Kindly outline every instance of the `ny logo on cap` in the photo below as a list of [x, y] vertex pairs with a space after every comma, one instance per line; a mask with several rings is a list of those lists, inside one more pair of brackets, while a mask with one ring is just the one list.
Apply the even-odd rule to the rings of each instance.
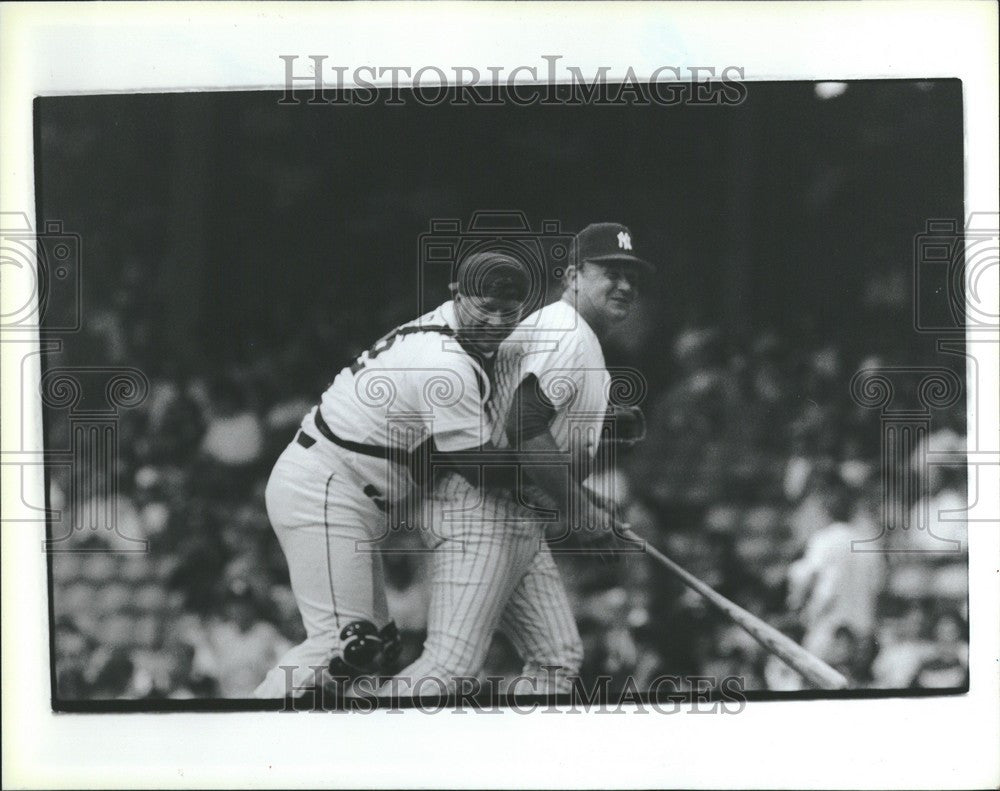
[[630, 234], [624, 231], [620, 231], [617, 235], [617, 237], [619, 248], [626, 250], [632, 250]]

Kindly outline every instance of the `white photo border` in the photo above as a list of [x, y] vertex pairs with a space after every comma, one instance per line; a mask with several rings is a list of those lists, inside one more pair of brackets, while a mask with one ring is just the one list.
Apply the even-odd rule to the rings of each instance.
[[[998, 623], [1000, 534], [996, 522], [977, 522], [970, 531], [971, 693], [937, 698], [751, 702], [738, 716], [638, 713], [565, 717], [407, 712], [310, 714], [240, 713], [56, 715], [50, 709], [47, 583], [42, 528], [12, 520], [38, 518], [21, 505], [21, 491], [42, 493], [42, 467], [20, 480], [3, 467], [3, 783], [5, 787], [493, 787], [894, 787], [927, 788], [996, 787], [1000, 782], [999, 631], [987, 628]], [[2, 3], [0, 13], [0, 211], [34, 213], [32, 100], [39, 95], [284, 88], [282, 55], [325, 54], [338, 63], [444, 67], [542, 65], [542, 56], [559, 54], [588, 74], [607, 64], [615, 80], [632, 67], [640, 79], [662, 66], [742, 66], [746, 82], [763, 80], [960, 77], [965, 90], [966, 212], [998, 212], [997, 5], [990, 2], [792, 3], [268, 3]], [[9, 415], [34, 416], [23, 428], [30, 447], [41, 449], [40, 405], [21, 404], [21, 393], [37, 391], [37, 364], [22, 371], [21, 360], [37, 339], [2, 344], [4, 450], [10, 437]], [[979, 381], [969, 381], [970, 426], [979, 426], [979, 449], [998, 449], [997, 345], [976, 349]], [[990, 521], [1000, 513], [995, 477], [992, 489], [982, 491], [972, 516]], [[989, 280], [984, 304], [997, 306], [996, 283]], [[19, 295], [1, 291], [5, 311]]]

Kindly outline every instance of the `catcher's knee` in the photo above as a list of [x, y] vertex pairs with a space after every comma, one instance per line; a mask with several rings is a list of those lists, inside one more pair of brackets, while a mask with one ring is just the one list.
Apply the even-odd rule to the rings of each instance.
[[328, 669], [332, 677], [352, 680], [361, 676], [390, 675], [396, 671], [401, 648], [400, 636], [394, 622], [390, 622], [380, 630], [368, 620], [357, 620], [346, 625], [339, 634], [339, 647], [329, 661]]

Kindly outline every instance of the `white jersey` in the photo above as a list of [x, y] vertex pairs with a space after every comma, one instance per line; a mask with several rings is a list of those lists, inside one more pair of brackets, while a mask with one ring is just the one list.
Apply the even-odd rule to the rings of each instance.
[[492, 441], [496, 447], [510, 447], [505, 427], [517, 388], [531, 374], [537, 377], [542, 392], [555, 408], [556, 413], [549, 429], [559, 450], [580, 454], [579, 462], [589, 461], [596, 452], [607, 413], [610, 379], [600, 342], [592, 329], [570, 303], [560, 300], [528, 316], [499, 347], [494, 372], [494, 390], [489, 407], [493, 425]]
[[[457, 326], [454, 303], [450, 301], [383, 337], [339, 373], [323, 395], [318, 409], [330, 430], [340, 439], [376, 448], [390, 449], [393, 459], [403, 462], [406, 456], [432, 436], [437, 449], [446, 452], [477, 448], [488, 442], [490, 431], [483, 406], [490, 393], [489, 380], [479, 363], [463, 349], [453, 335]], [[386, 460], [357, 453], [352, 461], [358, 472], [371, 483], [399, 478], [398, 470], [387, 470]], [[300, 424], [304, 432], [324, 443], [317, 431], [314, 408]]]
[[[533, 485], [513, 496], [509, 491], [493, 491], [473, 484], [456, 472], [439, 480], [432, 503], [434, 517], [421, 523], [426, 542], [435, 549], [431, 557], [432, 581], [426, 640], [422, 656], [395, 677], [402, 687], [385, 689], [386, 693], [419, 694], [420, 680], [475, 676], [482, 668], [496, 629], [505, 632], [523, 661], [521, 680], [533, 682], [530, 692], [569, 692], [582, 663], [583, 647], [575, 622], [573, 608], [549, 548], [540, 539], [548, 525], [528, 503], [545, 500]], [[528, 316], [499, 347], [493, 373], [493, 394], [487, 408], [493, 421], [492, 443], [499, 448], [510, 448], [504, 425], [519, 384], [532, 373], [538, 378], [542, 391], [557, 410], [550, 430], [560, 450], [573, 453], [571, 462], [579, 471], [581, 458], [593, 457], [607, 410], [609, 377], [598, 338], [570, 304], [559, 301]]]

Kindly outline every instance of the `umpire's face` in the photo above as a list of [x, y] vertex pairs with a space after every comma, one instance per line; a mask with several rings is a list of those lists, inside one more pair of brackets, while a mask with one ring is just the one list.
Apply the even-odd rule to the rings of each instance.
[[483, 353], [494, 353], [500, 344], [523, 318], [524, 304], [522, 300], [497, 297], [470, 296], [457, 293], [454, 299], [459, 332], [466, 344]]
[[637, 265], [618, 261], [597, 262], [590, 261], [574, 267], [570, 271], [569, 285], [575, 291], [577, 308], [588, 321], [605, 326], [617, 324], [627, 318], [635, 303], [638, 292], [640, 273]]

